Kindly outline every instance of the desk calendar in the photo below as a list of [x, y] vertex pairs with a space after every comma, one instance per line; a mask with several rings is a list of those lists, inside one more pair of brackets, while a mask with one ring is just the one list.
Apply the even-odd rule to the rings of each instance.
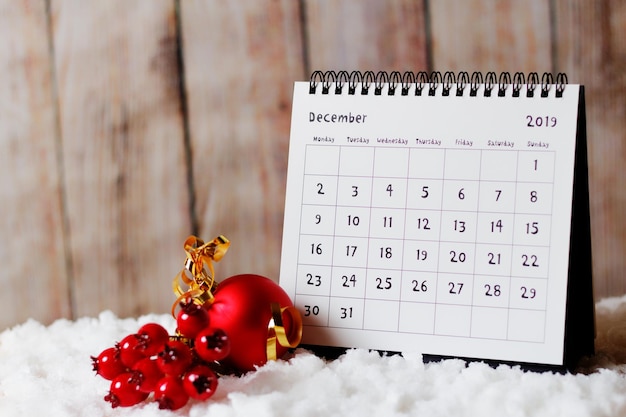
[[280, 281], [303, 317], [303, 343], [322, 346], [355, 347], [392, 351], [417, 351], [430, 355], [566, 367], [582, 355], [593, 352], [593, 307], [583, 87], [566, 83], [560, 74], [555, 84], [548, 73], [539, 84], [537, 74], [511, 76], [488, 73], [484, 84], [481, 74], [434, 74], [340, 73], [314, 73], [310, 82], [296, 82], [294, 88]]

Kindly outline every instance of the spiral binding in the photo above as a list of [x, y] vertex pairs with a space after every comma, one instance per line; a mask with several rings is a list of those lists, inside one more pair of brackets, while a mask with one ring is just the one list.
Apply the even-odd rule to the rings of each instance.
[[368, 95], [372, 89], [375, 96], [383, 94], [384, 86], [388, 85], [386, 95], [395, 95], [398, 89], [402, 96], [412, 95], [419, 96], [425, 95], [436, 96], [437, 90], [441, 85], [441, 95], [463, 97], [469, 85], [469, 97], [476, 97], [483, 85], [482, 96], [491, 97], [494, 93], [499, 97], [505, 97], [510, 85], [512, 97], [520, 97], [524, 86], [526, 86], [526, 97], [534, 97], [536, 87], [540, 86], [540, 97], [548, 97], [550, 89], [554, 86], [556, 90], [555, 96], [561, 98], [568, 82], [566, 73], [558, 73], [555, 78], [552, 73], [543, 73], [540, 80], [538, 72], [531, 72], [526, 75], [521, 72], [515, 72], [512, 77], [510, 72], [502, 72], [498, 75], [494, 72], [487, 72], [484, 77], [482, 72], [474, 72], [470, 75], [466, 70], [456, 73], [449, 71], [443, 72], [437, 71], [430, 72], [420, 71], [415, 73], [409, 71], [402, 73], [395, 71], [390, 72], [382, 71], [375, 73], [371, 71], [340, 71], [336, 72], [331, 70], [326, 72], [314, 71], [311, 75], [309, 93], [314, 95], [321, 84], [321, 94], [330, 94], [330, 90], [334, 85], [334, 94], [342, 94], [343, 88], [347, 85], [349, 95]]

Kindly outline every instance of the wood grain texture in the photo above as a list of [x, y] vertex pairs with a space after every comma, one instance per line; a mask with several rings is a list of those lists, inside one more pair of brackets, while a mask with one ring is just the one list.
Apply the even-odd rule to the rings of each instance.
[[181, 1], [181, 17], [194, 181], [200, 236], [208, 240], [220, 234], [226, 235], [232, 242], [229, 252], [215, 269], [219, 279], [239, 273], [257, 273], [277, 280], [279, 271], [293, 81], [304, 78], [298, 3], [289, 0], [244, 2], [223, 2], [216, 0]]
[[306, 30], [308, 41], [308, 54], [309, 70], [328, 70], [393, 71], [416, 71], [428, 69], [424, 5], [422, 1], [406, 0], [381, 1], [373, 0], [351, 0], [347, 1], [327, 0], [305, 1]]
[[552, 71], [551, 40], [551, 25], [549, 0], [534, 0], [521, 2], [513, 0], [477, 0], [460, 2], [452, 0], [430, 1], [430, 17], [432, 32], [432, 44], [433, 68], [440, 71], [495, 71], [526, 72], [535, 71], [540, 72]]
[[584, 84], [586, 89], [589, 176], [595, 294], [596, 298], [626, 294], [626, 220], [626, 136], [626, 45], [623, 40], [626, 29], [626, 4], [621, 1], [610, 1], [594, 2], [557, 0], [556, 5], [557, 69], [567, 73], [571, 82]]
[[31, 317], [47, 323], [56, 318], [71, 316], [63, 239], [63, 223], [56, 147], [51, 58], [48, 45], [46, 9], [44, 0], [23, 1], [1, 0], [0, 5], [0, 124], [0, 249], [0, 303], [3, 307], [0, 317], [0, 330]]
[[177, 60], [176, 23], [174, 2], [167, 0], [85, 2], [81, 0], [51, 1], [56, 71], [58, 75], [60, 115], [72, 261], [75, 287], [76, 316], [93, 315], [107, 308], [122, 316], [135, 315], [150, 312], [167, 312], [174, 298], [170, 284], [185, 259], [182, 243], [191, 230], [185, 165], [183, 131]]

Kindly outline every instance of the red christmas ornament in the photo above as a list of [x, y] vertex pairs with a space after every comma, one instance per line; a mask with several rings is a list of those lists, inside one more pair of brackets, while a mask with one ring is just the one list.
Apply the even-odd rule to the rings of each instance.
[[292, 310], [284, 308], [293, 307], [292, 301], [280, 286], [268, 278], [259, 275], [249, 274], [243, 274], [228, 278], [218, 284], [212, 302], [205, 304], [209, 314], [211, 326], [224, 330], [230, 341], [230, 353], [223, 362], [241, 371], [249, 371], [266, 363], [268, 359], [274, 359], [282, 357], [290, 347], [285, 344], [275, 343], [275, 358], [268, 358], [268, 338], [275, 337], [270, 334], [273, 326], [277, 325], [272, 307], [273, 303], [278, 305], [283, 311], [278, 312], [289, 341], [299, 340], [301, 328], [298, 316], [294, 322]]
[[[217, 283], [212, 263], [221, 259], [231, 243], [222, 235], [207, 243], [192, 235], [183, 243], [187, 256], [183, 269], [172, 282], [172, 288], [177, 298], [172, 307], [172, 316], [177, 319], [177, 334], [171, 337], [165, 328], [156, 323], [146, 323], [137, 333], [129, 335], [113, 347], [106, 349], [97, 357], [91, 357], [94, 370], [104, 378], [112, 381], [110, 391], [104, 398], [113, 407], [134, 405], [146, 399], [152, 393], [160, 408], [175, 410], [184, 406], [190, 398], [204, 401], [213, 395], [218, 383], [218, 373], [234, 370], [245, 372], [250, 371], [270, 360], [276, 360], [300, 343], [302, 332], [302, 321], [299, 313], [284, 290], [273, 281], [260, 275], [248, 274], [234, 276]], [[182, 308], [176, 315], [176, 307]]]

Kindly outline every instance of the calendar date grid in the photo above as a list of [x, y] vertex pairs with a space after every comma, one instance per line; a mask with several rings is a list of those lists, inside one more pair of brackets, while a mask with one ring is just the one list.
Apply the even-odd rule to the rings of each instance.
[[[318, 268], [317, 272], [302, 272], [296, 281], [296, 298], [304, 312], [306, 324], [339, 327], [370, 328], [386, 331], [456, 335], [460, 328], [472, 329], [472, 334], [457, 334], [463, 336], [492, 338], [489, 332], [480, 329], [474, 334], [471, 316], [488, 316], [496, 310], [503, 312], [504, 321], [529, 319], [518, 312], [531, 311], [540, 325], [545, 314], [546, 270], [534, 275], [514, 268], [512, 256], [523, 259], [522, 267], [536, 268], [540, 259], [549, 260], [551, 205], [552, 178], [523, 178], [515, 171], [516, 178], [482, 179], [480, 165], [483, 155], [498, 151], [477, 150], [477, 178], [440, 174], [430, 178], [420, 178], [412, 174], [407, 158], [406, 171], [387, 176], [377, 172], [373, 157], [369, 175], [359, 172], [343, 172], [338, 156], [335, 170], [322, 173], [305, 169], [301, 217], [313, 216], [315, 227], [327, 219], [333, 220], [316, 232], [303, 219], [300, 232], [300, 254], [309, 249], [314, 259], [298, 259], [298, 272]], [[431, 317], [434, 326], [439, 309], [442, 317], [455, 317], [455, 310], [470, 321], [455, 331], [447, 322], [438, 330], [426, 324], [420, 329], [413, 325], [403, 317]], [[419, 182], [422, 198], [439, 193], [432, 206], [412, 204], [409, 200], [411, 186], [414, 190]], [[498, 199], [506, 194], [509, 199], [503, 209], [484, 204], [483, 188]], [[506, 226], [508, 239], [492, 239], [481, 237], [481, 227], [500, 233]], [[392, 198], [396, 190], [401, 197], [392, 204], [380, 203], [380, 197], [374, 194], [375, 187]], [[516, 199], [525, 193], [531, 204], [543, 197], [548, 202], [544, 206], [516, 205]], [[408, 220], [420, 229], [434, 231], [430, 237], [407, 233]], [[478, 258], [489, 258], [489, 265], [510, 265], [495, 271], [478, 267]], [[359, 203], [342, 201], [342, 190], [350, 192], [353, 199], [364, 190], [365, 198]], [[514, 286], [520, 290], [520, 299], [535, 300], [529, 308], [524, 304], [512, 303]], [[541, 226], [543, 240], [524, 239], [516, 241], [515, 234], [537, 235]], [[440, 260], [444, 254], [451, 256], [449, 264], [468, 265], [465, 269], [447, 266]], [[340, 214], [355, 231], [343, 230], [336, 220]], [[391, 311], [389, 317], [368, 317], [368, 311]], [[426, 267], [417, 264], [420, 255], [436, 262]], [[477, 296], [481, 292], [487, 297], [508, 302], [482, 302]], [[404, 261], [405, 253], [415, 253], [417, 260], [411, 264]], [[450, 200], [450, 195], [471, 204], [456, 206]], [[429, 298], [411, 298], [411, 292], [430, 293]], [[497, 335], [498, 339], [520, 339], [508, 332]], [[309, 191], [315, 191], [321, 200], [307, 201]], [[524, 151], [504, 151], [522, 160], [519, 154], [533, 155]], [[380, 149], [363, 148], [360, 155], [376, 152]], [[312, 297], [316, 298], [316, 304], [301, 304]], [[394, 222], [401, 223], [388, 237], [386, 232], [396, 226]], [[523, 340], [540, 339], [521, 335]], [[529, 160], [536, 167], [540, 159]], [[328, 303], [319, 308], [324, 296]], [[320, 287], [311, 292], [309, 286]], [[346, 251], [342, 260], [340, 249]], [[373, 227], [376, 218], [380, 226]], [[443, 231], [444, 224], [449, 226], [447, 231]], [[438, 247], [428, 251], [429, 245]], [[507, 327], [500, 322], [498, 328]], [[464, 300], [459, 302], [450, 296]], [[530, 248], [531, 252], [521, 253]]]

